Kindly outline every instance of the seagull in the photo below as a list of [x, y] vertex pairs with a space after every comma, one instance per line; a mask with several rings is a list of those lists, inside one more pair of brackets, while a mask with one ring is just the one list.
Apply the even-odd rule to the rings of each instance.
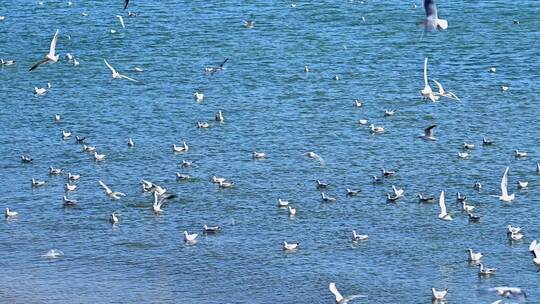
[[319, 155], [314, 152], [310, 151], [311, 152], [305, 152], [307, 153], [303, 154], [312, 159], [315, 159], [319, 161], [321, 165], [321, 166], [325, 166], [325, 162]]
[[325, 183], [319, 180], [316, 180], [316, 188], [318, 189], [327, 188], [329, 184], [327, 183]]
[[254, 151], [252, 154], [252, 157], [255, 159], [265, 159], [267, 156], [268, 155], [264, 152], [258, 152]]
[[438, 96], [434, 95], [434, 94], [431, 87], [429, 86], [427, 72], [427, 65], [428, 59], [426, 56], [424, 63], [424, 83], [425, 85], [422, 91], [421, 92], [424, 97], [425, 98], [429, 98], [432, 102], [436, 102], [439, 98]]
[[480, 262], [483, 256], [483, 254], [479, 252], [473, 252], [473, 250], [471, 249], [467, 249], [468, 255], [468, 261], [473, 262]]
[[394, 170], [390, 170], [388, 171], [384, 168], [382, 168], [382, 176], [387, 177], [393, 176], [396, 175], [396, 171]]
[[360, 192], [361, 194], [361, 190], [360, 189], [356, 190], [353, 190], [348, 188], [346, 189], [347, 193], [347, 196], [355, 196], [359, 194]]
[[440, 31], [447, 29], [448, 25], [447, 20], [441, 19], [438, 18], [437, 8], [434, 0], [424, 0], [424, 5], [426, 16], [426, 20], [423, 21], [422, 24], [425, 28], [425, 31], [428, 31], [436, 29]]
[[465, 160], [469, 158], [470, 154], [466, 152], [458, 152], [457, 156], [459, 160], [460, 159]]
[[190, 178], [190, 176], [188, 175], [182, 174], [178, 172], [176, 172], [176, 179], [179, 180], [189, 180]]
[[502, 92], [505, 92], [509, 90], [509, 87], [505, 85], [501, 85], [500, 88]]
[[5, 211], [5, 216], [7, 219], [11, 219], [16, 217], [18, 214], [18, 212], [12, 211], [11, 212], [9, 208], [6, 208]]
[[52, 87], [51, 82], [47, 83], [47, 88], [34, 87], [33, 91], [36, 96], [42, 96], [46, 95], [46, 94]]
[[521, 229], [522, 231], [521, 227], [514, 227], [510, 225], [508, 225], [507, 228], [507, 234], [521, 234]]
[[219, 188], [230, 188], [234, 186], [234, 182], [220, 181], [218, 184]]
[[87, 145], [83, 145], [83, 152], [87, 152], [91, 153], [96, 151], [96, 147], [94, 146]]
[[456, 195], [456, 202], [459, 203], [460, 203], [467, 200], [467, 197], [463, 195], [459, 192], [457, 192]]
[[539, 174], [540, 174], [540, 163], [537, 163], [536, 166], [536, 173]]
[[368, 120], [366, 119], [360, 119], [359, 122], [360, 125], [367, 125], [368, 124]]
[[424, 130], [424, 135], [419, 135], [418, 137], [426, 141], [437, 141], [437, 138], [434, 137], [433, 132], [433, 128], [437, 127], [437, 125], [432, 125], [428, 127]]
[[527, 298], [527, 296], [525, 292], [520, 288], [515, 287], [499, 286], [501, 287], [497, 287], [489, 288], [488, 291], [493, 292], [502, 297], [509, 298], [513, 297], [520, 298]]
[[467, 205], [466, 201], [462, 201], [462, 210], [467, 213], [473, 212], [471, 211], [475, 209], [475, 206], [469, 205]]
[[514, 152], [515, 156], [515, 158], [524, 158], [528, 156], [528, 153], [524, 151], [515, 150]]
[[385, 110], [384, 115], [386, 117], [390, 116], [394, 116], [396, 112], [396, 110]]
[[206, 129], [211, 127], [211, 125], [207, 122], [197, 122], [197, 128], [199, 128]]
[[61, 118], [60, 114], [55, 114], [54, 122], [55, 121], [57, 123], [59, 123], [61, 120]]
[[523, 190], [528, 188], [528, 182], [526, 181], [519, 181], [517, 182], [518, 184], [518, 188]]
[[71, 132], [62, 130], [62, 139], [65, 140], [69, 139], [70, 138], [72, 134]]
[[154, 201], [153, 202], [152, 208], [155, 214], [159, 213], [163, 211], [161, 208], [165, 201], [165, 197], [164, 197], [157, 192], [159, 191], [154, 191], [153, 194]]
[[129, 137], [127, 145], [129, 146], [127, 147], [134, 147], [135, 145], [135, 143], [133, 141], [131, 137]]
[[331, 293], [335, 296], [335, 302], [338, 304], [346, 304], [350, 301], [356, 298], [363, 297], [362, 295], [353, 295], [345, 297], [338, 291], [334, 282], [330, 282], [332, 283], [329, 283], [329, 289]]
[[449, 91], [445, 91], [441, 83], [436, 80], [432, 79], [432, 81], [436, 84], [438, 88], [438, 92], [435, 92], [434, 94], [452, 99], [454, 99], [458, 101], [460, 101], [460, 100], [454, 93]]
[[372, 183], [375, 184], [379, 184], [383, 183], [384, 180], [381, 178], [374, 175], [371, 175], [372, 179]]
[[484, 137], [483, 140], [483, 145], [486, 146], [490, 145], [494, 145], [495, 142], [491, 140]]
[[60, 258], [65, 255], [64, 254], [62, 251], [55, 249], [51, 249], [46, 253], [42, 255], [42, 257], [51, 258], [51, 259]]
[[190, 234], [186, 231], [183, 232], [184, 236], [184, 242], [189, 243], [195, 243], [198, 235], [197, 233]]
[[532, 253], [533, 257], [533, 261], [534, 265], [538, 268], [537, 272], [540, 272], [540, 244], [537, 240], [533, 240], [530, 245], [529, 247], [529, 251]]
[[431, 202], [435, 199], [434, 198], [433, 196], [423, 196], [422, 194], [418, 194], [417, 196], [419, 200], [419, 202], [424, 203]]
[[392, 195], [387, 193], [386, 196], [388, 201], [393, 202], [395, 202], [401, 198], [402, 197], [394, 194], [394, 196], [390, 196]]
[[482, 184], [479, 182], [475, 182], [474, 186], [473, 186], [475, 190], [480, 191], [482, 188]]
[[17, 62], [13, 60], [8, 60], [0, 59], [0, 65], [4, 66], [8, 66], [13, 65]]
[[514, 200], [515, 196], [515, 194], [508, 195], [508, 175], [509, 167], [507, 166], [502, 177], [500, 185], [501, 189], [501, 195], [499, 196], [494, 196], [499, 198], [499, 200], [506, 202], [510, 202]]
[[64, 186], [65, 191], [68, 192], [75, 191], [77, 187], [77, 185], [75, 184], [66, 183]]
[[475, 145], [473, 144], [471, 144], [464, 142], [462, 147], [464, 148], [462, 149], [470, 150], [475, 148]]
[[224, 69], [223, 67], [225, 63], [230, 59], [226, 58], [219, 66], [220, 67], [207, 67], [205, 68], [206, 72], [211, 73], [209, 74], [213, 75], [218, 72], [222, 71]]
[[206, 223], [203, 227], [203, 233], [206, 234], [214, 234], [218, 233], [221, 229], [221, 227], [219, 226], [207, 226]]
[[50, 168], [49, 166], [49, 174], [52, 175], [58, 175], [62, 174], [63, 170], [64, 169], [56, 168], [55, 168], [51, 166]]
[[471, 214], [473, 213], [468, 213], [468, 216], [469, 222], [477, 223], [479, 222], [481, 217], [477, 215]]
[[120, 15], [116, 15], [116, 16], [119, 20], [122, 27], [123, 28], [125, 28], [125, 25], [123, 17]]
[[336, 201], [336, 198], [328, 196], [323, 192], [321, 192], [321, 200], [324, 202], [332, 202]]
[[496, 73], [497, 70], [496, 67], [491, 67], [489, 70], [490, 73]]
[[219, 184], [220, 182], [224, 182], [227, 180], [224, 178], [220, 177], [212, 176], [212, 183], [217, 183]]
[[70, 199], [68, 199], [65, 195], [63, 196], [64, 206], [75, 206], [78, 202], [76, 200]]
[[385, 132], [385, 131], [384, 127], [380, 126], [375, 126], [374, 124], [370, 124], [370, 130], [372, 134], [380, 134]]
[[477, 264], [477, 265], [479, 268], [478, 275], [481, 276], [488, 276], [493, 275], [495, 274], [497, 269], [492, 267], [484, 267], [482, 263]]
[[444, 191], [441, 191], [440, 197], [439, 199], [440, 213], [438, 217], [442, 220], [449, 221], [453, 220], [451, 216], [447, 213], [445, 202], [445, 196]]
[[222, 111], [218, 111], [215, 116], [215, 120], [218, 122], [220, 122], [220, 123], [224, 121], [224, 117], [223, 116]]
[[172, 144], [173, 152], [178, 153], [183, 153], [188, 151], [189, 149], [189, 148], [185, 141], [184, 141], [182, 145], [183, 146], [176, 146], [176, 144]]
[[286, 251], [295, 251], [295, 250], [299, 249], [299, 243], [287, 243], [285, 240], [283, 243], [283, 250]]
[[80, 174], [73, 174], [69, 172], [68, 173], [68, 180], [72, 180], [73, 181], [78, 180], [82, 177], [81, 176]]
[[123, 197], [126, 196], [125, 194], [120, 192], [116, 192], [112, 191], [109, 187], [100, 180], [98, 182], [105, 191], [106, 195], [110, 197], [113, 200], [117, 200], [121, 198], [119, 197]]
[[119, 220], [115, 212], [113, 212], [110, 216], [110, 222], [113, 224], [115, 224], [119, 222]]
[[193, 162], [192, 161], [182, 160], [181, 167], [185, 168], [190, 167], [194, 166], [193, 165]]
[[392, 189], [394, 193], [396, 196], [401, 197], [404, 195], [404, 189], [399, 189], [397, 188], [393, 185], [392, 184]]
[[449, 288], [445, 288], [444, 290], [439, 291], [434, 288], [431, 288], [432, 294], [432, 299], [435, 301], [440, 301], [444, 300], [446, 295], [447, 295], [448, 289]]
[[199, 102], [203, 102], [204, 98], [204, 93], [197, 91], [193, 93], [193, 95], [196, 101]]
[[354, 100], [355, 104], [355, 108], [356, 107], [358, 108], [362, 106], [362, 103], [360, 99], [356, 99]]
[[33, 160], [30, 156], [26, 155], [21, 155], [21, 161], [24, 163], [29, 163], [33, 162]]
[[292, 206], [287, 206], [289, 215], [290, 216], [292, 217], [296, 215], [296, 210], [297, 212], [296, 208], [290, 207]]
[[368, 239], [368, 235], [363, 235], [357, 234], [355, 230], [352, 230], [352, 241], [355, 242], [366, 240]]
[[104, 59], [103, 60], [107, 67], [111, 70], [112, 74], [112, 78], [115, 79], [125, 79], [129, 80], [133, 82], [138, 82], [138, 81], [134, 79], [127, 76], [123, 75], [118, 72]]
[[512, 233], [508, 235], [510, 240], [513, 241], [519, 241], [523, 239], [524, 235], [521, 233]]
[[289, 206], [290, 202], [285, 200], [279, 199], [278, 200], [278, 207], [280, 207], [280, 208]]
[[249, 28], [253, 28], [255, 23], [255, 21], [251, 20], [244, 20], [243, 23], [244, 27]]
[[304, 72], [307, 73], [310, 71], [308, 66], [306, 65], [304, 65]]
[[83, 143], [86, 139], [86, 137], [82, 137], [76, 136], [76, 143], [79, 143], [77, 144]]
[[105, 159], [106, 155], [104, 154], [99, 154], [96, 152], [94, 152], [94, 157], [95, 161], [103, 161]]
[[33, 187], [37, 187], [45, 185], [47, 183], [44, 181], [40, 181], [33, 178], [30, 180], [32, 181], [32, 185]]
[[50, 47], [49, 53], [45, 55], [45, 57], [30, 68], [29, 71], [31, 71], [35, 69], [41, 65], [47, 62], [55, 63], [59, 60], [59, 55], [55, 55], [55, 50], [57, 43], [59, 35], [59, 30], [56, 30], [56, 32], [51, 42]]

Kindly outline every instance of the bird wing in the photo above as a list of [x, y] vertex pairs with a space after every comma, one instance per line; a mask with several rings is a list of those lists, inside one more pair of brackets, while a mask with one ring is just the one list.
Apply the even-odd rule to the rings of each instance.
[[112, 72], [113, 74], [117, 71], [104, 59], [104, 61], [107, 66]]
[[446, 215], [447, 213], [445, 202], [445, 196], [444, 191], [441, 191], [439, 202], [439, 205], [441, 210], [441, 214]]
[[129, 1], [130, 0], [124, 0], [124, 10], [128, 7]]
[[125, 26], [123, 18], [121, 15], [116, 15], [116, 16], [119, 20], [122, 27], [123, 28], [125, 28]]
[[437, 126], [438, 125], [432, 125], [430, 126], [424, 130], [425, 136], [432, 137], [433, 135], [433, 131], [431, 130]]
[[112, 193], [112, 190], [105, 184], [100, 180], [98, 181], [99, 183], [105, 191], [107, 194]]
[[435, 2], [435, 0], [424, 0], [424, 6], [427, 19], [428, 18], [437, 18], [437, 8]]
[[508, 175], [509, 167], [506, 167], [505, 171], [502, 177], [500, 186], [501, 188], [501, 195], [503, 196], [507, 196], [508, 194], [508, 189], [507, 191], [508, 183]]
[[49, 55], [54, 56], [55, 54], [55, 50], [57, 43], [59, 35], [59, 30], [56, 30], [56, 32], [51, 42], [50, 46]]
[[229, 59], [227, 57], [220, 65], [219, 67], [222, 68], [224, 65]]
[[437, 92], [441, 95], [443, 95], [445, 92], [443, 87], [440, 82], [439, 82], [436, 80], [432, 79], [433, 82], [437, 85], [438, 89], [439, 92]]
[[138, 81], [125, 75], [120, 74], [120, 78], [121, 77], [125, 79], [129, 80], [133, 82], [138, 82]]
[[335, 283], [333, 283], [333, 282], [329, 284], [329, 289], [331, 293], [335, 296], [336, 302], [339, 302], [343, 300], [343, 296], [341, 294], [337, 289]]
[[35, 69], [42, 64], [43, 64], [49, 61], [49, 59], [45, 58], [42, 59], [32, 66], [29, 70], [30, 71], [34, 70]]

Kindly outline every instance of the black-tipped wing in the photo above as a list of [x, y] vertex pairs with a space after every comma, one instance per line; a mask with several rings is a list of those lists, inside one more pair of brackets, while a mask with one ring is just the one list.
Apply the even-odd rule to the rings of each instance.
[[220, 64], [220, 68], [222, 68], [224, 65], [229, 59], [227, 58]]
[[425, 134], [425, 135], [430, 137], [433, 136], [433, 130], [431, 130], [437, 126], [438, 125], [433, 125], [431, 126], [430, 126], [424, 130]]
[[124, 0], [124, 10], [128, 7], [129, 1], [130, 0]]
[[49, 60], [46, 58], [44, 58], [32, 66], [29, 70], [30, 71], [34, 70], [35, 69], [41, 65], [47, 62]]
[[435, 2], [435, 0], [424, 0], [424, 6], [427, 18], [434, 17], [436, 18], [437, 16], [437, 8]]

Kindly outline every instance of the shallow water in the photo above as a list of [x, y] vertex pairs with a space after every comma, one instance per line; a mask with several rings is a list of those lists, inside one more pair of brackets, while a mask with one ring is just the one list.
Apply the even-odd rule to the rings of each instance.
[[[538, 160], [538, 103], [540, 7], [536, 1], [438, 1], [439, 15], [449, 21], [449, 30], [424, 36], [416, 23], [424, 19], [422, 3], [395, 1], [324, 1], [319, 3], [279, 1], [210, 1], [172, 2], [132, 1], [131, 8], [141, 16], [125, 19], [127, 29], [121, 29], [115, 14], [121, 14], [121, 0], [113, 6], [109, 1], [74, 2], [47, 1], [43, 4], [6, 0], [0, 11], [7, 18], [0, 23], [1, 58], [17, 60], [17, 66], [0, 68], [2, 107], [0, 117], [0, 166], [4, 189], [0, 206], [20, 212], [16, 220], [0, 221], [0, 298], [7, 303], [95, 303], [105, 302], [190, 303], [333, 303], [327, 284], [333, 280], [344, 294], [363, 294], [369, 297], [356, 303], [429, 303], [431, 287], [449, 287], [449, 303], [490, 303], [497, 298], [479, 293], [479, 289], [502, 285], [523, 287], [532, 303], [540, 302], [539, 279], [527, 248], [531, 239], [540, 238], [540, 228], [535, 224], [540, 183], [534, 167]], [[428, 73], [463, 100], [427, 103], [421, 99], [423, 58], [429, 56]], [[151, 213], [151, 197], [142, 195], [139, 183], [142, 178], [156, 182], [178, 195], [159, 217]], [[28, 68], [45, 53], [56, 28], [62, 32], [56, 52], [72, 54], [82, 62], [77, 68], [63, 60], [28, 73]], [[80, 201], [77, 207], [65, 210], [62, 205], [64, 177], [48, 176], [49, 165], [83, 175], [72, 197]], [[495, 277], [480, 280], [466, 260], [466, 247], [485, 253], [484, 262], [500, 269]], [[415, 195], [420, 192], [437, 196], [442, 189], [447, 192], [447, 205], [456, 220], [441, 223], [437, 204], [418, 204]], [[108, 158], [98, 164], [72, 140], [61, 140], [61, 129], [84, 136]], [[481, 224], [469, 224], [452, 197], [457, 190], [467, 195], [482, 217]], [[510, 188], [518, 198], [507, 206], [495, 199], [504, 166], [510, 165]], [[201, 234], [197, 245], [185, 246], [181, 231], [200, 232], [204, 224], [224, 226], [222, 234], [206, 237]], [[508, 244], [504, 227], [509, 224], [523, 226], [526, 236], [522, 243]], [[379, 186], [371, 186], [369, 174], [379, 174], [382, 167], [398, 170], [398, 175]], [[335, 204], [321, 204], [315, 178], [331, 183], [327, 193], [339, 198]], [[139, 80], [140, 84], [111, 79], [104, 58], [120, 71]], [[384, 196], [394, 185], [405, 188], [406, 196], [397, 205], [387, 203]], [[110, 202], [97, 183], [100, 179], [128, 197]], [[294, 220], [276, 207], [278, 197], [290, 200], [299, 212]], [[357, 123], [361, 117], [386, 128], [386, 133], [375, 137]], [[236, 188], [220, 190], [209, 181], [213, 174], [232, 179]], [[464, 141], [477, 144], [469, 160], [457, 160], [457, 152]], [[432, 123], [439, 141], [427, 143], [414, 138]], [[351, 229], [370, 235], [368, 241], [354, 246], [350, 241]], [[210, 77], [203, 68], [218, 64], [229, 57], [224, 71]], [[186, 141], [191, 147], [187, 154], [173, 155], [170, 145]], [[300, 241], [301, 249], [294, 253], [283, 253], [282, 241]], [[53, 87], [45, 97], [33, 96], [32, 88], [51, 82]], [[314, 150], [327, 161], [324, 168], [302, 155]], [[41, 257], [52, 247], [64, 251], [65, 257], [52, 260]], [[193, 175], [193, 182], [175, 182], [176, 171]], [[113, 211], [120, 213], [121, 223], [112, 228], [107, 217]], [[250, 156], [254, 150], [268, 152], [268, 160], [254, 161]], [[513, 158], [513, 149], [527, 150], [530, 156], [522, 161]], [[31, 177], [48, 181], [46, 187], [31, 189]], [[364, 190], [357, 198], [346, 198], [346, 187]], [[198, 104], [192, 99], [194, 90], [204, 90], [205, 101]], [[517, 191], [516, 180], [529, 180], [529, 191]], [[34, 164], [21, 164], [19, 157], [24, 152], [34, 157]], [[195, 161], [195, 168], [183, 169], [178, 166], [182, 159]], [[212, 118], [221, 109], [226, 122], [217, 126]], [[211, 120], [209, 130], [196, 129], [196, 121]], [[481, 147], [483, 136], [496, 140], [496, 146]], [[242, 20], [250, 18], [256, 21], [254, 29], [244, 29]], [[383, 118], [384, 109], [398, 109], [395, 117]], [[485, 185], [481, 193], [471, 189], [477, 179]], [[126, 138], [133, 137], [137, 147], [129, 150]], [[354, 97], [365, 103], [359, 110], [354, 108]], [[52, 120], [57, 112], [64, 117], [59, 125]], [[505, 83], [511, 89], [504, 93], [498, 88]], [[143, 67], [144, 73], [132, 71], [135, 66]], [[487, 72], [495, 65], [497, 74]]]

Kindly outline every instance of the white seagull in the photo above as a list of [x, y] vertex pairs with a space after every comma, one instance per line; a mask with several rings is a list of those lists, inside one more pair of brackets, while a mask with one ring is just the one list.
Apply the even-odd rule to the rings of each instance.
[[425, 28], [425, 31], [428, 31], [436, 29], [440, 31], [447, 29], [448, 25], [447, 20], [441, 19], [438, 18], [438, 14], [436, 5], [435, 0], [424, 0], [424, 5], [426, 16], [426, 20], [423, 21], [422, 24]]
[[321, 166], [325, 166], [325, 161], [319, 155], [314, 152], [310, 151], [311, 152], [305, 152], [307, 153], [303, 154], [312, 159], [315, 159], [319, 161], [321, 165]]
[[342, 295], [336, 287], [335, 283], [334, 282], [330, 282], [332, 283], [329, 283], [329, 288], [330, 292], [334, 295], [335, 299], [335, 302], [338, 304], [345, 304], [352, 300], [356, 298], [363, 297], [365, 296], [360, 295], [353, 295], [345, 297]]
[[35, 69], [41, 65], [47, 62], [55, 63], [59, 60], [59, 55], [55, 55], [55, 50], [57, 43], [59, 35], [59, 30], [56, 30], [56, 32], [51, 42], [50, 47], [49, 53], [45, 55], [45, 57], [30, 68], [29, 71], [31, 71]]
[[431, 289], [432, 293], [432, 299], [435, 301], [439, 301], [444, 300], [446, 295], [447, 295], [448, 289], [448, 288], [443, 289], [445, 290], [441, 290], [439, 291], [434, 288]]
[[454, 93], [449, 91], [445, 91], [441, 83], [436, 80], [432, 79], [432, 81], [436, 84], [438, 88], [438, 92], [435, 92], [434, 94], [452, 99], [454, 99], [458, 101], [460, 101], [460, 100]]
[[357, 234], [355, 230], [352, 230], [352, 241], [355, 242], [366, 240], [368, 239], [368, 235]]
[[499, 200], [506, 202], [510, 202], [514, 200], [515, 196], [515, 194], [508, 195], [508, 175], [509, 167], [507, 166], [502, 177], [500, 185], [501, 191], [501, 195], [499, 196], [494, 196], [499, 198]]
[[189, 150], [189, 146], [187, 145], [185, 141], [184, 141], [182, 145], [183, 146], [178, 146], [175, 144], [172, 145], [173, 151], [173, 152], [178, 153], [183, 153], [188, 151]]
[[186, 231], [183, 232], [184, 236], [184, 242], [189, 243], [195, 243], [198, 235], [197, 233], [190, 234]]
[[453, 220], [451, 216], [447, 213], [445, 202], [445, 196], [444, 191], [441, 191], [440, 197], [439, 199], [440, 213], [438, 217], [442, 220], [449, 221]]
[[285, 240], [282, 247], [284, 251], [294, 251], [298, 249], [299, 249], [299, 243], [287, 243]]
[[425, 85], [422, 91], [421, 92], [424, 97], [424, 98], [428, 98], [433, 102], [435, 102], [440, 98], [434, 94], [428, 82], [427, 69], [427, 65], [428, 59], [426, 56], [424, 64], [424, 83]]
[[119, 222], [119, 220], [115, 212], [113, 212], [110, 216], [110, 222], [113, 224], [115, 224]]
[[18, 214], [18, 212], [12, 211], [11, 212], [9, 208], [6, 208], [5, 211], [5, 217], [8, 219], [15, 218]]
[[478, 252], [473, 252], [473, 250], [471, 249], [467, 249], [468, 255], [468, 261], [473, 262], [478, 262], [482, 259], [483, 255], [482, 253]]
[[100, 180], [98, 182], [105, 191], [106, 195], [110, 197], [113, 200], [117, 200], [121, 198], [119, 197], [123, 197], [126, 196], [125, 194], [121, 192], [117, 192], [113, 191], [105, 184]]
[[533, 257], [533, 261], [534, 265], [538, 268], [537, 272], [540, 272], [540, 244], [537, 240], [533, 240], [530, 245], [529, 247], [529, 251], [532, 253]]
[[118, 72], [104, 59], [104, 62], [109, 69], [111, 70], [112, 74], [112, 78], [115, 79], [126, 79], [134, 82], [138, 82], [138, 81], [134, 79], [127, 76], [123, 75]]
[[433, 132], [433, 128], [437, 127], [437, 125], [431, 125], [424, 130], [424, 134], [423, 135], [419, 135], [418, 137], [426, 141], [437, 141], [437, 138], [434, 137]]

